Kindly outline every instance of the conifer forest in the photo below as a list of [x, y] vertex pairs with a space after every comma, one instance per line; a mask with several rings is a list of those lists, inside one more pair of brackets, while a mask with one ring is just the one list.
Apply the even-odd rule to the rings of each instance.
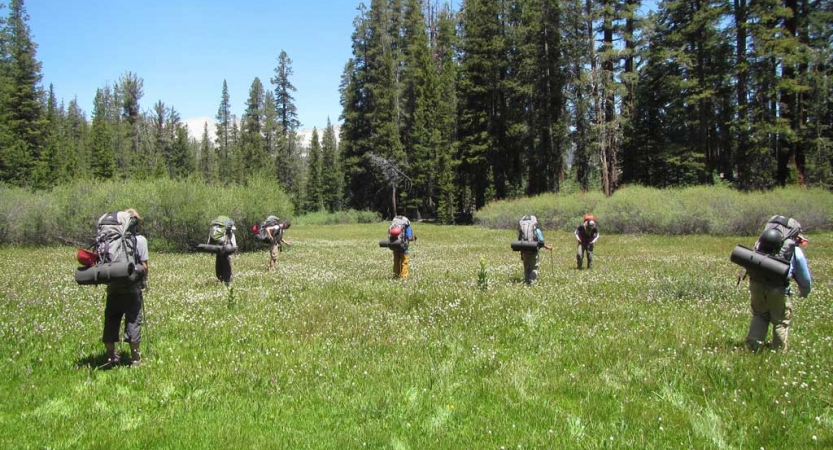
[[833, 0], [658, 0], [466, 0], [452, 4], [430, 0], [371, 0], [357, 5], [352, 34], [352, 56], [345, 62], [339, 88], [342, 109], [337, 121], [301, 140], [291, 55], [277, 48], [275, 73], [268, 80], [252, 79], [245, 111], [231, 111], [227, 82], [217, 73], [216, 129], [189, 130], [174, 105], [144, 98], [142, 74], [125, 71], [116, 82], [98, 88], [91, 111], [83, 111], [74, 93], [41, 84], [43, 75], [24, 0], [10, 0], [0, 7], [0, 187], [45, 190], [81, 179], [183, 179], [218, 185], [245, 184], [253, 173], [276, 180], [300, 211], [374, 210], [387, 216], [397, 213], [455, 224], [491, 201], [560, 191], [568, 184], [610, 195], [626, 184], [660, 187], [725, 184], [746, 192], [792, 185], [833, 189]]

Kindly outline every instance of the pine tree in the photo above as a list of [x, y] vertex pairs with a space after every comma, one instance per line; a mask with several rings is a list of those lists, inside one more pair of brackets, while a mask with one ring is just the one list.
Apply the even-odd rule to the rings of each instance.
[[208, 130], [208, 123], [205, 121], [201, 142], [199, 157], [199, 174], [206, 183], [210, 184], [215, 182], [216, 178], [216, 171], [214, 159], [215, 148], [211, 141]]
[[[399, 133], [399, 87], [397, 77], [397, 63], [400, 57], [394, 45], [397, 36], [390, 35], [390, 28], [395, 15], [385, 0], [373, 0], [371, 4], [368, 42], [367, 47], [367, 74], [366, 95], [370, 127], [374, 131], [369, 140], [370, 147], [375, 155], [388, 160], [401, 167], [407, 164]], [[391, 217], [397, 214], [397, 187], [390, 184], [387, 198], [384, 196], [377, 198], [374, 206], [378, 210], [386, 209]], [[376, 182], [377, 191], [386, 192], [385, 187]]]
[[[506, 76], [506, 65], [507, 55], [501, 18], [505, 16], [501, 0], [466, 0], [463, 5], [460, 79], [458, 87], [460, 105], [459, 122], [459, 151], [461, 186], [459, 204], [466, 210], [482, 207], [489, 199], [486, 191], [495, 188], [490, 184], [489, 175], [492, 171], [492, 164], [501, 150], [499, 145], [505, 138], [505, 125], [503, 121], [504, 93], [502, 83]], [[505, 192], [505, 186], [501, 186], [501, 193]]]
[[341, 142], [342, 167], [345, 179], [345, 195], [347, 203], [351, 208], [368, 209], [375, 194], [373, 174], [368, 170], [365, 156], [371, 149], [369, 138], [371, 131], [369, 116], [369, 106], [366, 100], [367, 68], [367, 44], [369, 33], [369, 22], [364, 5], [360, 4], [359, 8], [360, 14], [354, 21], [355, 30], [352, 35], [352, 49], [353, 57], [346, 63], [340, 85], [340, 100], [342, 107], [342, 125], [340, 130]]
[[64, 160], [64, 167], [63, 171], [66, 175], [68, 181], [74, 180], [86, 176], [89, 172], [89, 164], [90, 158], [88, 145], [89, 131], [89, 126], [84, 112], [79, 106], [76, 97], [69, 104], [66, 116], [66, 122], [67, 156]]
[[10, 0], [9, 13], [2, 39], [4, 48], [3, 62], [1, 68], [6, 72], [5, 76], [2, 106], [0, 117], [0, 138], [5, 147], [0, 154], [0, 181], [20, 186], [32, 184], [32, 172], [41, 155], [47, 123], [44, 114], [39, 84], [41, 80], [41, 64], [36, 58], [37, 45], [32, 39], [28, 23], [29, 18], [23, 0]]
[[456, 59], [456, 26], [454, 14], [447, 5], [436, 16], [436, 35], [432, 46], [436, 59], [435, 63], [438, 69], [436, 91], [437, 99], [434, 130], [435, 135], [436, 155], [435, 169], [436, 173], [437, 220], [444, 224], [454, 223], [456, 206], [455, 199], [455, 175], [457, 162], [454, 157], [454, 143], [457, 133], [457, 100], [456, 83], [458, 73]]
[[292, 61], [288, 56], [285, 51], [282, 50], [278, 58], [278, 66], [274, 69], [275, 75], [270, 80], [271, 84], [275, 86], [274, 91], [279, 122], [286, 136], [297, 131], [301, 124], [297, 118], [297, 109], [294, 103], [294, 98], [293, 94], [296, 90], [290, 79], [293, 74]]
[[112, 97], [109, 94], [109, 88], [97, 89], [94, 105], [90, 144], [91, 149], [90, 160], [90, 170], [93, 177], [100, 179], [110, 179], [114, 177], [116, 170], [116, 166], [114, 150], [112, 142], [112, 133], [108, 119], [108, 111], [109, 107], [108, 103], [112, 101]]
[[130, 177], [133, 171], [138, 170], [143, 164], [145, 159], [144, 155], [140, 155], [140, 136], [141, 118], [140, 101], [144, 94], [143, 81], [137, 74], [128, 71], [121, 76], [117, 87], [120, 97], [121, 116], [124, 121], [124, 144], [119, 150], [124, 153], [116, 160], [122, 162], [119, 168], [124, 177]]
[[307, 168], [308, 170], [306, 196], [306, 211], [318, 211], [324, 209], [324, 196], [322, 176], [322, 151], [317, 128], [314, 128], [312, 134], [308, 150]]
[[323, 195], [322, 201], [327, 211], [334, 212], [341, 210], [342, 188], [342, 175], [339, 158], [338, 144], [334, 128], [329, 118], [322, 137], [322, 162], [321, 183]]
[[190, 144], [187, 125], [180, 123], [173, 124], [174, 137], [167, 160], [168, 162], [168, 172], [170, 177], [174, 179], [181, 179], [190, 176], [193, 172], [195, 167], [194, 158]]
[[238, 171], [237, 180], [243, 182], [248, 175], [254, 172], [270, 166], [268, 157], [265, 147], [262, 133], [264, 118], [264, 97], [265, 93], [261, 81], [256, 77], [251, 85], [247, 102], [247, 107], [242, 120], [241, 141], [240, 151], [235, 162]]
[[217, 158], [218, 176], [220, 182], [226, 184], [230, 183], [232, 179], [231, 149], [232, 145], [231, 138], [232, 130], [232, 126], [236, 126], [232, 118], [227, 81], [223, 81], [221, 102], [216, 117], [217, 120], [216, 127]]

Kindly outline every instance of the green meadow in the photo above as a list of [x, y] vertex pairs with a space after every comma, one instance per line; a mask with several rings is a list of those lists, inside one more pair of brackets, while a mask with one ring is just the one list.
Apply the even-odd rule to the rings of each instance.
[[820, 449], [833, 447], [833, 308], [830, 279], [833, 268], [833, 232], [813, 233], [807, 252], [815, 282], [810, 298], [795, 300], [789, 353], [750, 353], [742, 346], [750, 318], [746, 283], [736, 286], [737, 267], [728, 261], [735, 244], [752, 245], [754, 237], [690, 235], [602, 234], [593, 271], [575, 271], [575, 249], [571, 232], [544, 230], [554, 252], [542, 251], [539, 283], [523, 286], [521, 258], [508, 247], [515, 231], [416, 224], [410, 280], [393, 280], [391, 251], [377, 247], [387, 224], [295, 226], [286, 235], [296, 245], [281, 255], [276, 271], [268, 272], [266, 248], [234, 256], [232, 289], [215, 282], [212, 254], [151, 252], [142, 367], [101, 370], [105, 355], [100, 341], [105, 287], [77, 286], [73, 279], [75, 248], [0, 246], [0, 449], [286, 448], [495, 449]]

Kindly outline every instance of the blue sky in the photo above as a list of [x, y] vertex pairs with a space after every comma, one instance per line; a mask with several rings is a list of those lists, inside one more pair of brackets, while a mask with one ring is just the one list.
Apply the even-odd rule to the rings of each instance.
[[30, 16], [29, 23], [34, 40], [38, 44], [37, 57], [41, 61], [44, 87], [54, 84], [56, 95], [67, 103], [75, 97], [89, 118], [96, 89], [116, 82], [123, 73], [131, 70], [144, 80], [143, 110], [150, 110], [157, 100], [176, 108], [184, 120], [191, 119], [192, 133], [201, 134], [203, 121], [194, 119], [215, 117], [220, 102], [223, 80], [227, 80], [233, 113], [239, 116], [243, 113], [250, 86], [257, 76], [268, 90], [280, 52], [284, 49], [291, 59], [294, 72], [291, 81], [297, 89], [294, 95], [302, 128], [325, 127], [328, 116], [335, 125], [341, 111], [338, 89], [343, 68], [351, 55], [351, 34], [359, 0], [141, 0], [26, 0], [25, 5]]

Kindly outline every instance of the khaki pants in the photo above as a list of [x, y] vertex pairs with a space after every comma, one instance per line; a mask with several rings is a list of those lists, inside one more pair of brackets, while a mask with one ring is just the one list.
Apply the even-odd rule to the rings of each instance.
[[523, 262], [524, 268], [524, 282], [527, 284], [532, 284], [537, 280], [539, 267], [539, 258], [538, 251], [533, 252], [521, 252], [521, 257]]
[[791, 302], [786, 294], [786, 286], [774, 286], [750, 280], [749, 287], [751, 298], [752, 317], [746, 344], [753, 350], [759, 350], [765, 343], [770, 322], [773, 326], [772, 341], [772, 348], [787, 350], [789, 330], [792, 317], [791, 308]]
[[278, 244], [272, 244], [270, 247], [270, 259], [272, 263], [276, 262], [278, 258], [279, 254], [282, 250], [280, 245]]
[[394, 251], [394, 263], [393, 270], [395, 278], [407, 278], [409, 274], [408, 268], [409, 262], [409, 255], [403, 252]]

